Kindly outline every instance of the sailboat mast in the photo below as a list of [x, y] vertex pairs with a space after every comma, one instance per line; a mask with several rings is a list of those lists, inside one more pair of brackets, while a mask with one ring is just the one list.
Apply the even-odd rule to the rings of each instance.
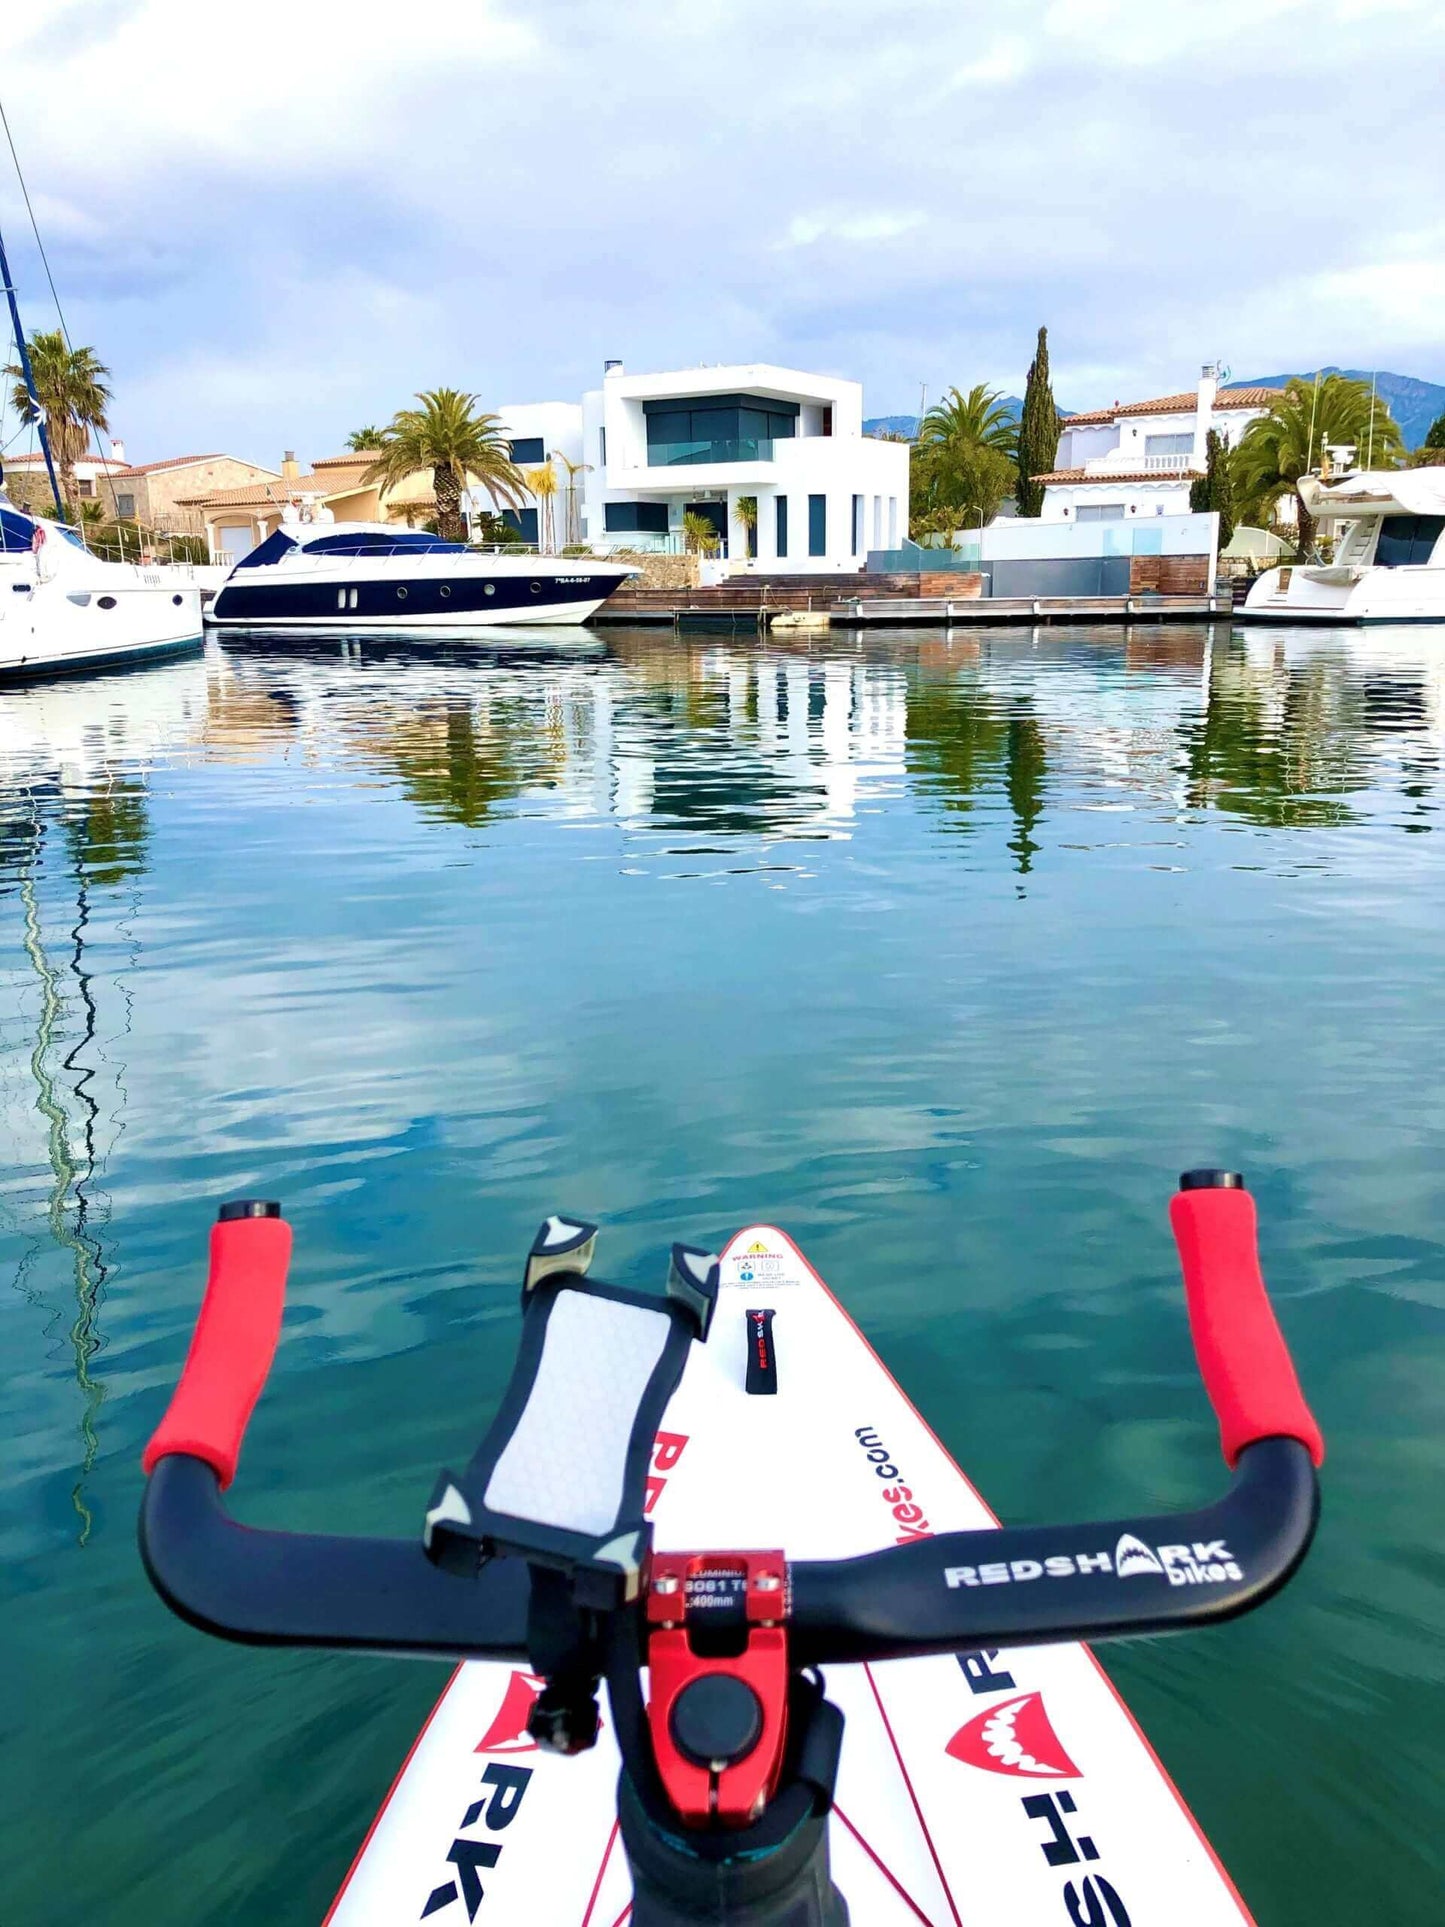
[[44, 415], [37, 392], [24, 331], [21, 323], [15, 289], [10, 272], [2, 233], [0, 233], [0, 276], [11, 315], [19, 362], [25, 386], [36, 415], [40, 439], [58, 519], [64, 521], [65, 513], [52, 456]]

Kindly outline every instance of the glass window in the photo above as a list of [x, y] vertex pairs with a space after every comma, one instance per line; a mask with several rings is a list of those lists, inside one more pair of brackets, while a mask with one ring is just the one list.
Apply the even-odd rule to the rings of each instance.
[[134, 494], [118, 493], [116, 499], [117, 516], [122, 520], [135, 520], [135, 498]]
[[1096, 522], [1122, 520], [1125, 514], [1124, 504], [1081, 504], [1076, 509], [1076, 519], [1080, 522]]
[[606, 429], [603, 427], [599, 429], [599, 461], [605, 467], [607, 460]]
[[650, 413], [646, 417], [647, 439], [649, 445], [668, 442], [683, 442], [693, 439], [691, 412], [684, 410]]
[[643, 502], [609, 502], [604, 505], [605, 529], [609, 533], [644, 532], [666, 534], [668, 529], [667, 505], [663, 503]]
[[538, 540], [538, 509], [534, 506], [518, 510], [505, 508], [502, 512], [502, 521], [522, 536], [525, 543], [536, 547]]
[[[297, 546], [291, 537], [278, 529], [236, 563], [237, 568], [250, 568], [267, 565], [275, 562]], [[223, 535], [229, 532], [223, 529]]]
[[852, 552], [855, 556], [861, 553], [863, 544], [863, 527], [864, 497], [860, 494], [855, 494], [852, 499]]
[[309, 540], [302, 544], [306, 553], [345, 556], [361, 556], [371, 554], [461, 552], [465, 545], [447, 541], [429, 533], [400, 529], [396, 531], [380, 531], [329, 535]]
[[786, 559], [788, 554], [788, 498], [781, 495], [776, 498], [775, 506], [776, 516], [776, 554], [779, 559]]
[[1191, 432], [1147, 435], [1145, 439], [1145, 457], [1164, 456], [1187, 456], [1193, 454], [1194, 440]]
[[820, 493], [809, 495], [809, 556], [824, 556], [827, 550], [826, 495]]
[[1424, 566], [1430, 563], [1435, 548], [1445, 527], [1445, 516], [1415, 515], [1389, 515], [1382, 519], [1375, 557], [1375, 566], [1386, 567]]
[[510, 444], [511, 459], [515, 464], [523, 465], [541, 464], [545, 459], [544, 441], [542, 437], [531, 437], [513, 440]]

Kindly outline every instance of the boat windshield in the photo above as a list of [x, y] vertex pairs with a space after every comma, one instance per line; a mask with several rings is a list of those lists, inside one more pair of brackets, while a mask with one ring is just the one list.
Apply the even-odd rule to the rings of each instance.
[[465, 552], [465, 544], [445, 540], [427, 532], [378, 530], [335, 533], [310, 539], [304, 544], [305, 552], [312, 555], [356, 556]]
[[278, 529], [248, 553], [240, 558], [235, 565], [238, 570], [268, 565], [275, 562], [297, 546], [292, 538]]
[[29, 518], [13, 510], [0, 508], [0, 553], [30, 552], [37, 525]]

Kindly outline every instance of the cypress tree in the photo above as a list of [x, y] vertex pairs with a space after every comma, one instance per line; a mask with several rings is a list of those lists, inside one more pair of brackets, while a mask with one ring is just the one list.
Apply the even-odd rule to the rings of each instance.
[[1036, 355], [1029, 369], [1019, 426], [1016, 499], [1020, 516], [1036, 518], [1042, 513], [1044, 490], [1033, 478], [1051, 471], [1055, 463], [1060, 431], [1059, 419], [1050, 384], [1046, 327], [1039, 327]]
[[1219, 518], [1219, 550], [1223, 552], [1231, 539], [1235, 526], [1232, 475], [1226, 447], [1220, 434], [1211, 428], [1206, 436], [1206, 472], [1191, 483], [1189, 502], [1191, 512], [1217, 511]]

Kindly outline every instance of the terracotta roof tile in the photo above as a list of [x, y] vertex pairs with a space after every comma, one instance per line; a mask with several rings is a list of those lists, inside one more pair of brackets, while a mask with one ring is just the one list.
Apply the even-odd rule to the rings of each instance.
[[[1157, 414], [1194, 413], [1197, 407], [1197, 392], [1192, 390], [1147, 400], [1076, 413], [1060, 418], [1063, 430], [1076, 426], [1108, 424], [1121, 417]], [[1215, 412], [1241, 408], [1263, 408], [1284, 391], [1275, 388], [1254, 387], [1218, 390], [1215, 401]]]
[[1109, 485], [1121, 483], [1172, 483], [1193, 482], [1204, 470], [1126, 471], [1089, 472], [1082, 468], [1074, 468], [1038, 475], [1032, 479], [1041, 484], [1068, 484]]
[[164, 470], [188, 466], [210, 460], [229, 459], [222, 451], [203, 454], [192, 454], [141, 464], [125, 465], [119, 472], [130, 475], [146, 475]]

